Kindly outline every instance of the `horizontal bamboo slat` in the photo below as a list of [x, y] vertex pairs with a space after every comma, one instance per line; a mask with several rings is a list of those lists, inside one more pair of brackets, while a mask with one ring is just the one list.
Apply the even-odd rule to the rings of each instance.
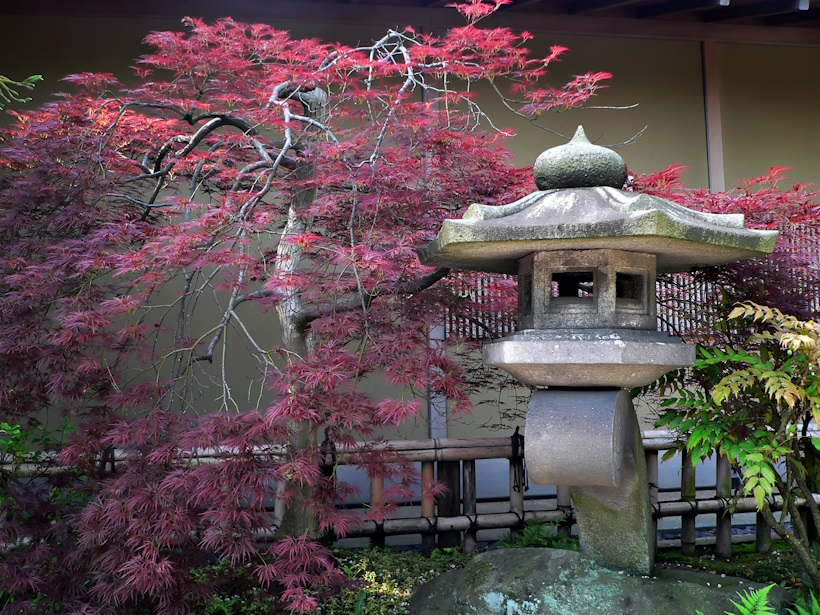
[[[509, 437], [494, 438], [455, 439], [451, 438], [416, 440], [397, 440], [378, 442], [365, 449], [382, 452], [394, 452], [411, 461], [435, 461], [468, 460], [513, 457], [513, 448]], [[214, 463], [230, 457], [236, 452], [229, 449], [206, 448], [184, 453], [181, 458], [195, 463]], [[648, 450], [662, 450], [673, 448], [675, 444], [674, 435], [667, 430], [651, 430], [642, 432], [644, 447]], [[356, 464], [358, 458], [356, 454], [360, 449], [354, 446], [341, 446], [335, 451], [338, 456], [336, 462], [340, 465]], [[280, 445], [271, 445], [257, 448], [253, 453], [261, 458], [265, 456], [275, 457], [287, 454], [287, 447]], [[126, 452], [118, 449], [114, 453], [114, 463], [121, 463], [127, 460]], [[38, 464], [21, 464], [21, 474], [30, 473], [40, 467]], [[0, 462], [0, 471], [11, 471], [12, 464]], [[58, 465], [47, 472], [60, 472]], [[56, 455], [50, 453], [52, 460], [56, 459]]]
[[[448, 531], [465, 531], [471, 529], [496, 529], [509, 527], [520, 524], [522, 517], [513, 512], [483, 513], [467, 516], [436, 517], [434, 521], [423, 517], [396, 519], [385, 519], [380, 528], [373, 520], [352, 528], [345, 534], [345, 538], [368, 537], [379, 533], [387, 535], [411, 534], [415, 533], [426, 534]], [[722, 498], [709, 498], [693, 502], [685, 501], [661, 502], [652, 513], [655, 518], [680, 516], [683, 512], [691, 512], [695, 504], [698, 514], [710, 514], [721, 513], [730, 506], [730, 501]], [[523, 520], [533, 520], [550, 523], [559, 521], [567, 514], [561, 510], [539, 510], [523, 512]], [[754, 498], [740, 498], [735, 509], [736, 513], [756, 511]], [[776, 511], [782, 509], [783, 499], [778, 495], [770, 504], [772, 509]], [[806, 505], [806, 499], [798, 499], [797, 503], [800, 508]], [[820, 494], [814, 494], [814, 500], [820, 505]]]

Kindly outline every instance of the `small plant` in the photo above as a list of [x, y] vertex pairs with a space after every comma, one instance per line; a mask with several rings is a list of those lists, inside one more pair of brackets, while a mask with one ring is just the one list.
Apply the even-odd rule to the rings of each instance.
[[227, 597], [217, 596], [208, 605], [203, 612], [203, 615], [267, 615], [275, 611], [273, 599], [269, 597], [259, 598], [243, 596], [237, 596]]
[[499, 540], [496, 545], [498, 549], [513, 548], [553, 548], [579, 551], [578, 538], [560, 535], [557, 530], [563, 521], [564, 517], [553, 522], [544, 522], [532, 520], [525, 521], [523, 529], [515, 536], [510, 535]]
[[820, 615], [820, 603], [814, 593], [810, 590], [808, 600], [801, 596], [797, 601], [793, 609], [788, 609], [788, 615]]
[[662, 549], [656, 555], [656, 561], [661, 565], [669, 565], [682, 566], [715, 574], [736, 577], [764, 585], [775, 583], [790, 589], [803, 587], [805, 580], [805, 574], [796, 556], [787, 541], [779, 540], [772, 540], [770, 553], [762, 554], [756, 552], [754, 543], [732, 544], [732, 556], [726, 560], [715, 559], [713, 547], [698, 547], [694, 556], [683, 556], [679, 549]]
[[21, 81], [15, 81], [0, 74], [0, 110], [4, 109], [4, 105], [13, 101], [22, 103], [31, 101], [30, 97], [21, 96], [17, 88], [22, 88], [30, 90], [33, 89], [35, 83], [42, 80], [42, 75], [32, 75]]
[[[751, 590], [741, 593], [737, 593], [741, 603], [733, 601], [731, 602], [740, 611], [737, 613], [726, 611], [726, 615], [775, 615], [775, 611], [772, 610], [768, 603], [768, 594], [775, 584], [771, 584], [757, 590]], [[696, 610], [697, 615], [704, 615], [702, 611]]]
[[[749, 336], [743, 346], [707, 349], [703, 347], [693, 369], [693, 379], [700, 387], [693, 387], [691, 382], [679, 381], [674, 395], [661, 404], [667, 409], [658, 424], [684, 434], [685, 447], [695, 463], [716, 451], [730, 459], [741, 478], [739, 494], [753, 496], [764, 521], [778, 536], [787, 541], [803, 569], [808, 582], [815, 588], [820, 587], [820, 571], [811, 552], [810, 534], [798, 506], [798, 500], [805, 501], [811, 521], [820, 528], [820, 509], [812, 497], [816, 470], [820, 465], [820, 439], [812, 437], [809, 426], [820, 419], [820, 324], [785, 314], [776, 309], [746, 302], [735, 307], [728, 317], [728, 326]], [[771, 497], [776, 493], [783, 497], [784, 505], [779, 513], [771, 509]]]
[[343, 571], [349, 586], [333, 599], [321, 602], [317, 612], [323, 615], [405, 615], [408, 611], [409, 599], [415, 589], [425, 582], [442, 573], [464, 566], [472, 558], [457, 549], [448, 548], [434, 551], [428, 559], [413, 552], [395, 552], [388, 549], [359, 550], [345, 549], [334, 550], [339, 568]]
[[774, 615], [775, 613], [768, 604], [768, 594], [775, 584], [772, 584], [758, 590], [752, 590], [738, 594], [741, 603], [731, 602], [740, 610], [737, 614], [727, 612], [727, 615]]

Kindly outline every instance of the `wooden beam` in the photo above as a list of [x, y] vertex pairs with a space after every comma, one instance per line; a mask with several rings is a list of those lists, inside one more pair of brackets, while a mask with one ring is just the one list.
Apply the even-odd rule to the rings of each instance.
[[799, 0], [770, 0], [770, 1], [752, 5], [730, 7], [717, 11], [711, 11], [704, 15], [704, 21], [721, 21], [725, 20], [764, 17], [792, 13], [798, 11]]
[[[515, 11], [503, 6], [499, 13], [481, 22], [488, 27], [505, 26], [515, 30], [527, 30], [537, 33], [564, 33], [662, 40], [680, 40], [693, 41], [712, 40], [724, 43], [820, 47], [820, 28], [776, 27], [719, 23], [700, 23], [688, 21], [634, 19]], [[374, 28], [410, 25], [430, 31], [464, 24], [463, 17], [451, 8], [429, 8], [414, 6], [378, 4], [367, 5], [365, 10], [352, 10], [348, 4], [332, 2], [312, 2], [292, 0], [235, 0], [230, 7], [231, 17], [247, 22], [275, 20], [276, 26], [286, 28], [294, 24], [345, 25], [369, 26]], [[179, 19], [192, 12], [190, 4], [184, 0], [105, 3], [98, 0], [74, 0], [70, 5], [63, 0], [40, 0], [36, 3], [0, 3], [0, 15], [65, 16], [67, 20], [92, 18], [149, 18]], [[208, 19], [224, 16], [226, 10], [224, 0], [197, 0], [196, 15]], [[801, 19], [816, 20], [815, 8], [808, 11], [800, 11]]]
[[712, 193], [725, 191], [725, 174], [723, 144], [721, 102], [720, 98], [719, 51], [718, 44], [713, 41], [705, 41], [701, 44], [705, 121], [709, 188]]
[[637, 16], [640, 18], [651, 18], [678, 13], [688, 12], [694, 10], [705, 9], [720, 6], [725, 6], [720, 3], [720, 0], [669, 0], [669, 1], [654, 5], [644, 7], [637, 10]]
[[[727, 510], [722, 514], [718, 513], [716, 516], [716, 558], [722, 560], [729, 560], [731, 557], [731, 519], [731, 515]], [[724, 455], [718, 455], [716, 463], [716, 498], [722, 498], [730, 501], [732, 493], [731, 484], [731, 468], [729, 459]]]
[[570, 5], [568, 12], [571, 14], [579, 14], [621, 7], [636, 4], [640, 0], [577, 0]]
[[766, 19], [766, 23], [773, 27], [783, 26], [820, 21], [820, 8], [809, 8], [811, 9], [796, 11], [789, 14], [776, 16]]
[[514, 8], [515, 10], [536, 5], [541, 4], [546, 0], [514, 0], [515, 2], [514, 7], [511, 7], [511, 9]]
[[696, 499], [696, 483], [695, 468], [692, 463], [691, 455], [687, 452], [683, 452], [681, 456], [681, 469], [680, 473], [681, 487], [681, 501], [685, 501], [690, 507], [688, 511], [681, 515], [681, 551], [684, 556], [694, 556], [696, 545], [695, 539], [696, 535], [695, 529], [696, 523], [695, 507], [693, 503]]

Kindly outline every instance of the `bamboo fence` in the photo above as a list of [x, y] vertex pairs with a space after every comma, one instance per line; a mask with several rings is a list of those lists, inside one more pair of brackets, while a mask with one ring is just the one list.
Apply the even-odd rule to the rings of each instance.
[[[447, 486], [447, 494], [436, 498], [422, 490], [419, 516], [414, 518], [388, 518], [379, 524], [370, 520], [348, 530], [347, 538], [369, 538], [372, 544], [383, 546], [387, 536], [421, 534], [422, 550], [429, 553], [436, 547], [460, 545], [466, 553], [476, 551], [478, 530], [505, 528], [516, 534], [528, 520], [555, 523], [558, 534], [569, 535], [574, 522], [569, 487], [557, 486], [554, 508], [527, 510], [525, 506], [525, 481], [524, 437], [516, 431], [511, 437], [466, 439], [433, 439], [409, 441], [391, 441], [372, 444], [370, 450], [392, 453], [414, 462], [420, 462], [422, 484], [433, 484], [436, 478]], [[659, 501], [659, 452], [676, 447], [674, 433], [664, 430], [642, 431], [650, 499], [654, 520], [671, 517], [680, 517], [680, 546], [684, 555], [694, 555], [696, 545], [705, 541], [696, 537], [696, 520], [698, 515], [716, 515], [715, 553], [718, 558], [727, 558], [731, 555], [732, 533], [732, 515], [757, 511], [753, 497], [733, 497], [729, 459], [717, 458], [713, 497], [697, 498], [695, 468], [686, 452], [682, 454], [679, 499], [671, 501]], [[476, 459], [507, 459], [509, 466], [508, 511], [478, 513]], [[336, 465], [355, 465], [359, 458], [357, 447], [340, 447], [332, 450], [332, 462], [327, 450], [323, 450], [325, 470], [330, 474]], [[232, 453], [229, 449], [195, 451], [189, 457], [193, 463], [217, 463]], [[758, 552], [764, 553], [770, 550], [770, 532], [758, 513], [755, 525], [755, 543]], [[377, 504], [384, 498], [385, 484], [382, 473], [371, 476], [369, 506]], [[285, 452], [282, 447], [267, 447], [258, 451], [257, 455], [275, 460]], [[113, 451], [105, 460], [113, 467], [126, 456], [120, 451]], [[784, 502], [779, 495], [769, 501], [772, 510], [780, 510]], [[0, 471], [10, 471], [10, 465], [0, 464]], [[25, 465], [16, 467], [16, 471], [26, 473]], [[814, 494], [814, 500], [820, 504], [820, 494]], [[60, 471], [58, 465], [48, 471]], [[798, 499], [798, 507], [806, 503]]]
[[[348, 531], [347, 537], [368, 537], [374, 545], [383, 545], [385, 536], [395, 535], [422, 534], [422, 551], [431, 552], [436, 544], [436, 537], [460, 532], [463, 551], [472, 553], [476, 548], [478, 530], [506, 528], [515, 533], [529, 520], [555, 523], [559, 534], [568, 535], [574, 522], [569, 487], [556, 487], [556, 508], [547, 510], [529, 510], [525, 509], [523, 437], [516, 433], [512, 437], [463, 440], [443, 439], [393, 442], [383, 445], [420, 462], [423, 482], [432, 481], [438, 463], [461, 462], [460, 480], [445, 482], [449, 492], [460, 494], [460, 510], [455, 514], [449, 511], [445, 514], [431, 496], [421, 495], [420, 517], [385, 519], [382, 523], [366, 522]], [[680, 546], [684, 555], [694, 555], [696, 545], [710, 540], [696, 539], [696, 520], [699, 515], [716, 515], [714, 544], [716, 557], [725, 559], [731, 556], [732, 534], [732, 515], [757, 511], [753, 497], [733, 497], [730, 462], [726, 457], [718, 457], [715, 470], [714, 497], [698, 498], [695, 482], [696, 470], [686, 452], [682, 456], [680, 478], [680, 498], [672, 501], [659, 501], [659, 452], [676, 447], [674, 434], [665, 430], [649, 430], [641, 432], [646, 458], [650, 498], [655, 524], [661, 518], [680, 517]], [[481, 459], [507, 459], [509, 463], [509, 510], [504, 512], [478, 513], [475, 461]], [[769, 552], [771, 533], [758, 513], [755, 524], [755, 549], [761, 553]], [[376, 474], [371, 480], [369, 505], [377, 504], [384, 491], [384, 477]], [[784, 500], [776, 495], [768, 501], [773, 510], [781, 510]], [[814, 500], [820, 504], [820, 494], [814, 494]], [[798, 506], [803, 507], [806, 501], [798, 500]]]

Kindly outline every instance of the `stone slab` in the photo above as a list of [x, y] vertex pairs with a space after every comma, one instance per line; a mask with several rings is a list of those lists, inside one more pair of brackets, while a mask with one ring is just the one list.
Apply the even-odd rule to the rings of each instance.
[[[602, 568], [586, 557], [576, 552], [553, 549], [507, 549], [483, 553], [472, 560], [465, 568], [440, 575], [418, 589], [411, 599], [409, 609], [410, 615], [693, 615], [698, 608], [706, 615], [723, 615], [727, 611], [737, 611], [730, 601], [738, 601], [737, 592], [761, 587], [760, 584], [688, 570], [660, 569], [652, 576], [634, 576]], [[775, 613], [784, 615], [789, 598], [786, 590], [776, 587], [769, 593], [770, 603]]]
[[564, 329], [560, 330], [529, 330], [520, 332], [484, 346], [483, 357], [485, 363], [506, 371], [525, 384], [537, 387], [636, 387], [648, 384], [667, 372], [692, 365], [695, 358], [695, 347], [660, 332], [654, 331], [622, 329]]

